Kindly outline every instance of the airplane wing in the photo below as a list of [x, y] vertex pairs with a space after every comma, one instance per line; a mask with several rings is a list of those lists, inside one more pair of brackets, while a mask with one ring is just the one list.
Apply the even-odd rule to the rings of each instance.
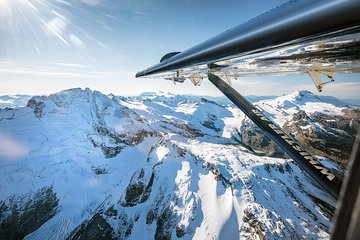
[[222, 33], [185, 51], [166, 54], [158, 64], [137, 73], [135, 77], [142, 77], [149, 76], [171, 80], [175, 82], [183, 82], [187, 79], [191, 80], [195, 85], [200, 85], [202, 80], [207, 77], [209, 73], [215, 74], [229, 81], [245, 76], [258, 75], [279, 75], [307, 73], [313, 80], [318, 91], [322, 91], [323, 85], [334, 80], [334, 73], [355, 73], [360, 71], [360, 0], [299, 0], [288, 2], [251, 20]]
[[[155, 65], [137, 73], [135, 77], [144, 77], [148, 76], [163, 78], [177, 82], [183, 82], [187, 79], [191, 80], [195, 85], [200, 85], [203, 79], [207, 78], [237, 106], [261, 129], [291, 157], [307, 173], [334, 198], [338, 198], [342, 182], [340, 178], [331, 172], [316, 159], [306, 152], [300, 145], [262, 114], [259, 110], [228, 84], [233, 79], [244, 76], [266, 74], [291, 74], [308, 73], [313, 80], [318, 90], [321, 91], [324, 84], [333, 80], [334, 73], [349, 73], [360, 72], [360, 0], [293, 0], [193, 47], [182, 52], [168, 53]], [[328, 80], [323, 82], [322, 75], [326, 76]]]

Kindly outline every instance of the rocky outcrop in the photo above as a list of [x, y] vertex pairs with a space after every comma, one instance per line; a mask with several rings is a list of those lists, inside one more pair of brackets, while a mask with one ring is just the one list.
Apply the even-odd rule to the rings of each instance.
[[255, 124], [246, 118], [246, 119], [243, 120], [242, 126], [240, 129], [241, 142], [254, 151], [258, 154], [273, 157], [285, 157], [286, 155], [283, 150], [274, 143], [270, 138], [266, 136], [262, 130], [258, 128]]
[[27, 194], [19, 196], [13, 196], [5, 201], [0, 201], [0, 239], [23, 239], [27, 235], [38, 229], [43, 224], [54, 216], [57, 212], [59, 199], [57, 198], [56, 194], [53, 190], [53, 186], [41, 188], [34, 194]]
[[[157, 220], [156, 225], [156, 230], [154, 238], [156, 239], [163, 240], [171, 240], [172, 232], [176, 224], [176, 218], [175, 213], [171, 208], [170, 206], [166, 206], [161, 212]], [[179, 231], [178, 235], [182, 236], [181, 231]]]
[[346, 115], [330, 115], [316, 112], [308, 116], [303, 110], [293, 115], [293, 118], [285, 123], [283, 128], [285, 132], [292, 135], [302, 146], [312, 154], [323, 156], [343, 164], [347, 164], [349, 158], [351, 153], [353, 143], [355, 140], [357, 129], [359, 129], [360, 123], [360, 111], [356, 109], [346, 109]]
[[91, 220], [85, 222], [78, 227], [68, 236], [67, 240], [85, 240], [89, 239], [100, 240], [115, 240], [113, 228], [110, 225], [104, 218], [101, 214], [97, 213], [90, 219]]
[[[360, 127], [360, 111], [357, 109], [343, 109], [344, 115], [334, 115], [317, 112], [308, 115], [305, 111], [301, 110], [294, 114], [290, 120], [286, 121], [283, 126], [283, 130], [290, 136], [296, 139], [307, 151], [313, 155], [317, 155], [325, 157], [342, 164], [347, 164], [357, 132]], [[284, 158], [286, 155], [279, 147], [256, 126], [246, 118], [243, 122], [240, 132], [242, 142], [249, 146], [259, 154], [263, 154], [267, 156]]]
[[94, 147], [100, 147], [103, 153], [106, 158], [112, 158], [117, 156], [125, 147], [132, 146], [136, 145], [142, 142], [146, 137], [151, 136], [155, 136], [158, 134], [155, 132], [149, 132], [143, 129], [136, 132], [130, 133], [117, 133], [112, 129], [110, 129], [103, 125], [98, 125], [94, 127], [95, 129], [95, 134], [89, 136], [89, 140], [90, 140]]
[[26, 107], [29, 107], [33, 109], [34, 113], [35, 116], [39, 119], [43, 117], [43, 110], [45, 107], [45, 103], [42, 101], [37, 101], [37, 99], [38, 98], [34, 97], [30, 99], [27, 104]]
[[131, 179], [129, 184], [126, 189], [121, 201], [120, 201], [122, 206], [127, 207], [132, 207], [144, 202], [149, 198], [154, 180], [155, 176], [155, 172], [152, 172], [148, 182], [145, 177], [145, 172], [143, 168], [142, 167], [139, 171], [135, 172]]
[[221, 129], [216, 127], [215, 124], [215, 120], [216, 122], [217, 118], [216, 116], [212, 114], [208, 114], [207, 117], [207, 119], [201, 123], [204, 127], [211, 129], [217, 132], [220, 132], [221, 130]]

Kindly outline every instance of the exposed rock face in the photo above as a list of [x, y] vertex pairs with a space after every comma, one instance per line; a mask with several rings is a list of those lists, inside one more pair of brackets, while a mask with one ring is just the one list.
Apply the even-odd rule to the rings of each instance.
[[127, 188], [126, 187], [125, 196], [121, 201], [121, 205], [125, 207], [131, 207], [144, 202], [149, 198], [154, 180], [155, 174], [156, 173], [152, 172], [147, 184], [145, 181], [147, 181], [144, 179], [145, 175], [144, 169], [143, 168], [138, 171], [134, 173]]
[[[268, 117], [279, 124], [286, 133], [295, 139], [311, 154], [325, 157], [342, 164], [347, 164], [357, 132], [360, 127], [360, 110], [356, 108], [347, 107], [343, 104], [335, 102], [334, 105], [323, 101], [312, 93], [305, 91], [301, 91], [289, 96], [281, 97], [277, 99], [264, 101], [259, 104], [264, 108], [263, 111]], [[259, 153], [267, 156], [278, 157], [287, 157], [285, 153], [273, 142], [256, 126], [248, 119], [248, 118], [244, 118], [240, 131], [241, 141]], [[307, 106], [307, 98], [310, 102], [314, 100], [314, 110]], [[316, 111], [316, 104], [323, 105], [324, 111]], [[277, 122], [280, 118], [275, 115], [283, 115], [284, 122]], [[327, 111], [326, 107], [330, 108]]]
[[[336, 115], [329, 115], [321, 113], [315, 113], [308, 116], [305, 111], [300, 111], [293, 115], [292, 119], [284, 123], [283, 128], [284, 132], [296, 139], [307, 151], [313, 155], [323, 156], [343, 164], [347, 164], [356, 135], [356, 129], [359, 129], [360, 120], [360, 115], [358, 110], [352, 110], [350, 116], [356, 116], [354, 117]], [[286, 154], [268, 137], [264, 133], [264, 132], [247, 119], [241, 128], [241, 139], [243, 143], [249, 146], [258, 153], [268, 156], [275, 157], [286, 157]]]
[[[360, 120], [360, 115], [358, 110], [350, 111], [353, 118], [346, 116], [332, 115], [328, 115], [321, 113], [315, 113], [309, 116], [303, 111], [294, 114], [292, 119], [284, 123], [283, 129], [286, 133], [294, 138], [311, 154], [316, 155], [323, 156], [343, 164], [347, 164], [356, 135], [356, 129], [359, 129]], [[244, 144], [249, 146], [253, 149], [267, 156], [278, 157], [286, 157], [286, 154], [257, 127], [252, 123], [248, 122], [241, 127], [241, 138]]]
[[100, 240], [113, 240], [117, 239], [113, 237], [114, 233], [113, 229], [102, 216], [98, 213], [96, 213], [89, 221], [82, 224], [69, 235], [68, 240], [85, 240], [89, 239]]
[[54, 216], [57, 212], [59, 199], [57, 197], [52, 187], [45, 187], [40, 189], [34, 194], [27, 194], [19, 196], [14, 196], [4, 201], [0, 201], [0, 239], [23, 239], [28, 234], [36, 230], [43, 224]]
[[340, 163], [345, 164], [347, 163], [350, 156], [353, 144], [355, 140], [357, 129], [359, 129], [360, 123], [360, 111], [356, 109], [351, 110], [346, 110], [347, 114], [343, 116], [339, 115], [329, 115], [315, 112], [315, 113], [309, 116], [304, 111], [300, 111], [293, 116], [292, 120], [288, 121], [284, 124], [284, 131], [294, 136], [300, 144], [302, 144], [308, 151], [314, 155], [318, 155], [326, 157]]
[[34, 97], [32, 98], [31, 98], [28, 102], [26, 106], [32, 108], [33, 108], [34, 112], [34, 114], [38, 119], [42, 118], [43, 114], [43, 110], [45, 107], [45, 103], [40, 100], [41, 101], [36, 101], [38, 100]]
[[138, 132], [128, 133], [117, 133], [103, 125], [99, 125], [95, 127], [96, 134], [97, 132], [96, 137], [90, 136], [90, 140], [94, 147], [100, 147], [103, 153], [106, 158], [112, 158], [117, 156], [123, 149], [127, 147], [136, 145], [142, 142], [146, 137], [156, 135], [156, 132], [150, 132], [143, 130], [139, 130]]
[[286, 157], [286, 155], [281, 148], [276, 145], [270, 138], [265, 135], [263, 131], [256, 126], [253, 122], [251, 122], [246, 118], [243, 122], [242, 126], [240, 130], [241, 140], [242, 143], [248, 146], [253, 150], [259, 154], [262, 155], [273, 157]]
[[212, 114], [208, 114], [207, 119], [206, 121], [205, 119], [205, 121], [201, 123], [204, 127], [215, 130], [216, 132], [220, 132], [221, 129], [216, 127], [214, 122], [218, 119], [217, 118], [216, 116]]
[[[163, 240], [171, 240], [172, 238], [172, 232], [176, 224], [176, 218], [174, 217], [175, 213], [174, 210], [169, 207], [165, 207], [161, 212], [157, 220], [156, 225], [156, 230], [154, 238], [156, 239]], [[181, 232], [179, 230], [178, 234], [181, 236]]]

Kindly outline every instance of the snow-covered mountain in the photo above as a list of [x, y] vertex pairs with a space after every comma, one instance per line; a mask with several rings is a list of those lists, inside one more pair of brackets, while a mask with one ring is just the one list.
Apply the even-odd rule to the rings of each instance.
[[[346, 164], [349, 158], [356, 135], [357, 130], [360, 128], [360, 108], [350, 107], [345, 103], [333, 97], [325, 96], [317, 96], [308, 91], [296, 91], [290, 94], [278, 97], [273, 99], [260, 101], [256, 103], [257, 107], [263, 111], [266, 116], [283, 128], [284, 131], [291, 135], [301, 143], [308, 151], [314, 155], [324, 156], [342, 164]], [[286, 154], [273, 143], [248, 119], [244, 119], [240, 132], [242, 142], [256, 149], [265, 151], [265, 155], [284, 157]]]
[[0, 108], [9, 108], [18, 107], [22, 107], [26, 105], [28, 101], [31, 97], [30, 95], [18, 94], [16, 95], [6, 95], [0, 96]]
[[[92, 90], [71, 89], [47, 96], [32, 97], [25, 106], [13, 109], [0, 109], [0, 239], [104, 239], [265, 239], [327, 239], [335, 202], [329, 195], [321, 190], [292, 160], [259, 155], [244, 139], [244, 127], [250, 124], [241, 111], [231, 105], [224, 105], [202, 98], [164, 94], [149, 94], [128, 98], [111, 95], [107, 96]], [[261, 101], [257, 104], [280, 125], [285, 126], [301, 109], [306, 113], [325, 112], [329, 111], [337, 116], [347, 116], [346, 111], [355, 111], [336, 101], [328, 102], [314, 102], [307, 92], [297, 92], [280, 98]], [[328, 166], [338, 169], [336, 164], [321, 158]]]

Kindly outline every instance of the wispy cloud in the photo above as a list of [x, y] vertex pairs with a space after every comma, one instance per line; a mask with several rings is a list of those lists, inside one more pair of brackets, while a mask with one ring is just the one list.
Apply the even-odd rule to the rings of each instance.
[[151, 15], [147, 12], [139, 10], [134, 10], [133, 12], [138, 15], [143, 16], [148, 16]]
[[56, 1], [62, 4], [69, 5], [67, 6], [72, 6], [72, 4], [67, 1], [63, 0], [58, 0]]
[[12, 61], [0, 61], [0, 65], [11, 65], [15, 63]]
[[124, 76], [133, 77], [136, 72], [118, 70], [114, 71], [101, 69], [101, 70], [92, 69], [88, 66], [83, 64], [73, 63], [67, 63], [57, 62], [49, 65], [43, 66], [31, 66], [21, 67], [14, 64], [11, 65], [9, 64], [2, 66], [0, 64], [0, 74], [11, 76], [22, 76], [27, 77], [28, 75], [37, 76], [47, 76], [66, 77], [89, 78], [87, 79], [102, 78], [115, 78], [118, 76]]
[[71, 63], [66, 63], [56, 62], [58, 63], [54, 63], [54, 65], [66, 67], [82, 68], [87, 68], [88, 66], [83, 64]]
[[29, 75], [50, 76], [71, 77], [78, 77], [82, 78], [90, 76], [89, 74], [84, 73], [77, 71], [65, 70], [61, 67], [57, 68], [49, 68], [43, 67], [45, 68], [24, 67], [2, 68], [0, 66], [0, 74], [14, 75], [18, 76], [21, 75], [25, 75], [25, 76]]
[[108, 49], [108, 47], [106, 45], [99, 41], [95, 41], [98, 45], [106, 49]]
[[99, 4], [100, 4], [101, 0], [82, 0], [80, 1], [89, 5], [95, 6]]

